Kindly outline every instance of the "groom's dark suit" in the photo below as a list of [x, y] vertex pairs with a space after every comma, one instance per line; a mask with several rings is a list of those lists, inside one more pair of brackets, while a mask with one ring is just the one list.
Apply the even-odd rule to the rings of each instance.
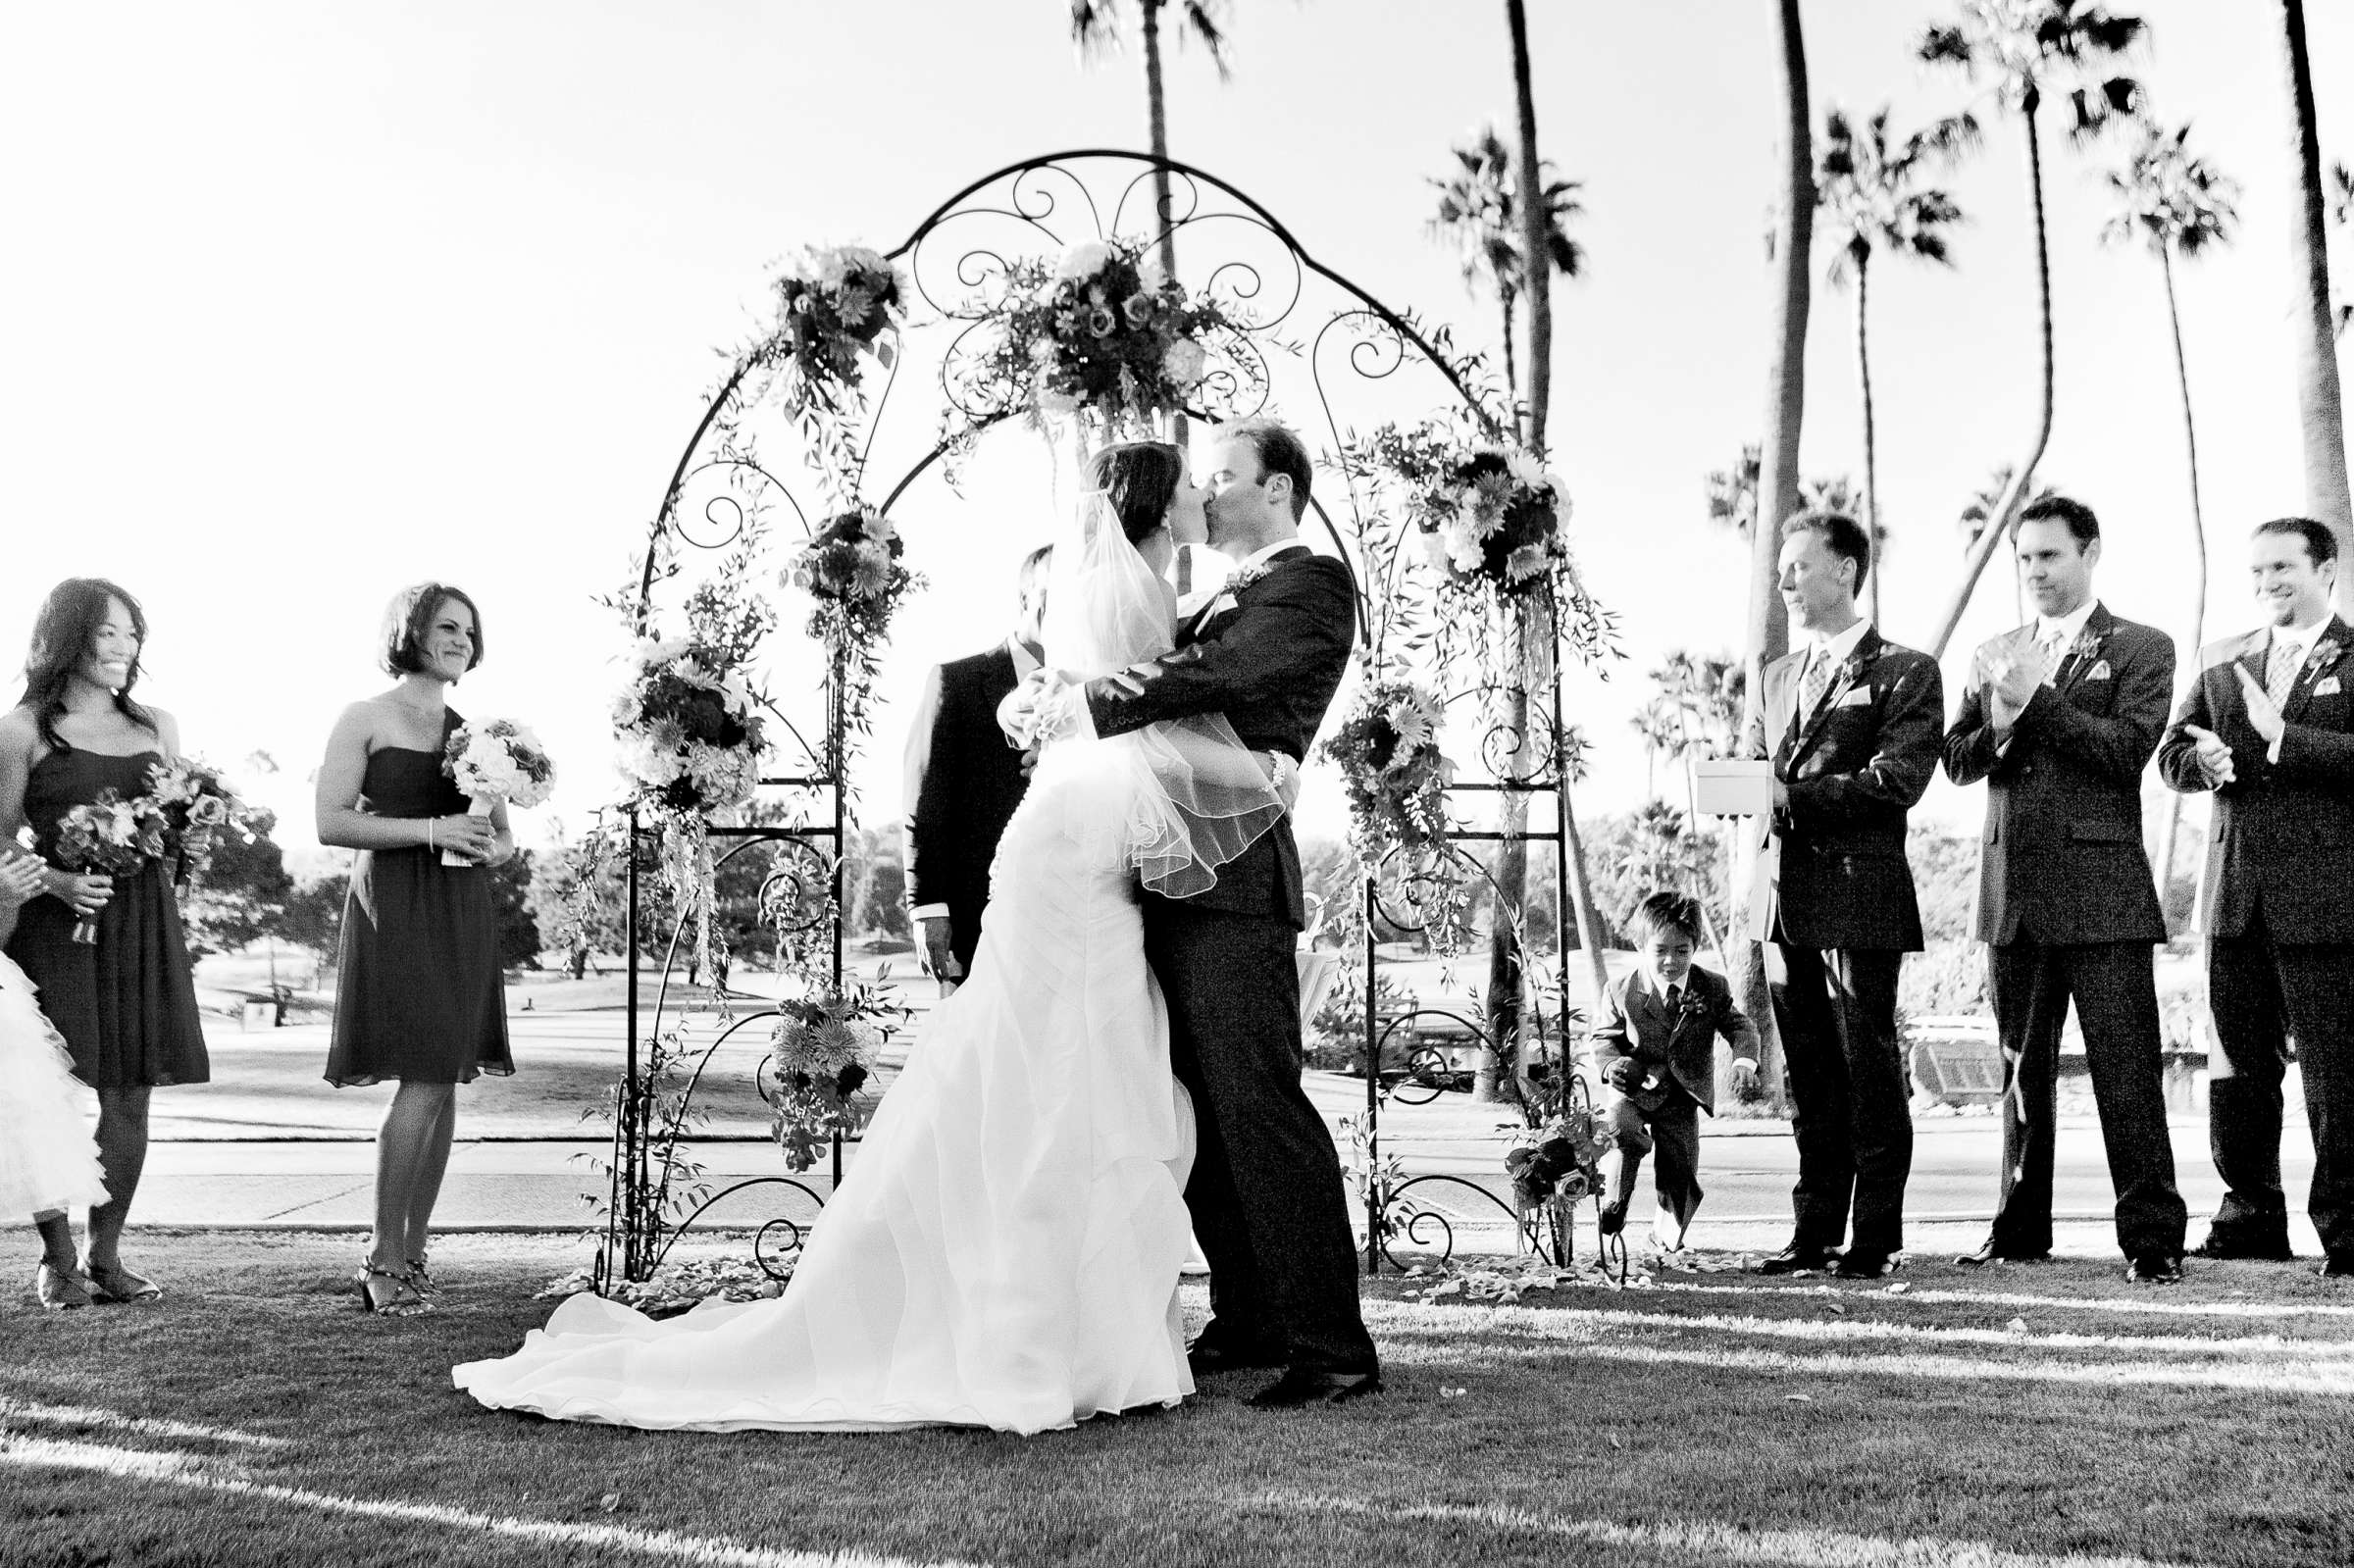
[[[1213, 888], [1182, 901], [1148, 894], [1144, 912], [1146, 952], [1167, 997], [1174, 1070], [1199, 1108], [1199, 1145], [1186, 1196], [1211, 1276], [1213, 1325], [1225, 1344], [1259, 1350], [1297, 1371], [1373, 1372], [1377, 1356], [1361, 1319], [1341, 1171], [1331, 1137], [1302, 1087], [1296, 938], [1305, 923], [1299, 853], [1288, 815], [1221, 872]], [[1223, 713], [1245, 745], [1304, 760], [1345, 671], [1355, 631], [1355, 590], [1344, 565], [1300, 546], [1269, 556], [1265, 575], [1224, 596], [1180, 632], [1179, 642], [1137, 695], [1100, 680], [1085, 692], [1097, 734], [1113, 736], [1162, 719]]]

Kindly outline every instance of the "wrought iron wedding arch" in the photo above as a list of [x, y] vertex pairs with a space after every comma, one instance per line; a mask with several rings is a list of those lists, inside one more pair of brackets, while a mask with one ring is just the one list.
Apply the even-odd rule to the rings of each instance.
[[[1428, 412], [1399, 388], [1408, 373], [1434, 378], [1435, 391], [1504, 437], [1476, 360], [1455, 354], [1448, 334], [1387, 305], [1312, 255], [1268, 209], [1227, 181], [1183, 162], [1091, 147], [1025, 159], [976, 178], [936, 207], [887, 255], [912, 282], [911, 321], [866, 405], [845, 488], [871, 498], [868, 469], [892, 428], [919, 337], [934, 340], [941, 432], [902, 447], [895, 479], [872, 503], [888, 516], [918, 481], [1023, 407], [975, 405], [957, 368], [990, 325], [1009, 261], [1090, 239], [1177, 237], [1187, 279], [1249, 318], [1249, 329], [1216, 346], [1192, 418], [1288, 412], [1329, 472], [1355, 430], [1342, 413], [1389, 399], [1404, 420]], [[625, 1076], [616, 1092], [606, 1226], [594, 1272], [599, 1285], [648, 1277], [676, 1238], [733, 1195], [758, 1187], [791, 1190], [814, 1210], [824, 1198], [810, 1184], [785, 1174], [753, 1176], [677, 1204], [667, 1168], [691, 1134], [689, 1109], [718, 1049], [777, 1010], [709, 977], [731, 1011], [677, 1087], [659, 1087], [647, 1076], [648, 1047], [661, 1033], [686, 931], [684, 914], [672, 927], [650, 999], [641, 984], [641, 923], [660, 835], [633, 810], [626, 819], [628, 961]], [[1383, 1100], [1434, 1096], [1447, 1064], [1432, 1045], [1398, 1048], [1401, 1033], [1438, 1022], [1485, 1038], [1486, 1023], [1442, 1009], [1381, 1010], [1376, 926], [1412, 931], [1422, 923], [1414, 876], [1370, 876], [1364, 885], [1364, 1122], [1356, 1129], [1368, 1272], [1391, 1260], [1394, 1241], [1449, 1253], [1455, 1229], [1438, 1191], [1493, 1206], [1557, 1258], [1566, 1243], [1480, 1185], [1453, 1175], [1402, 1176], [1379, 1150]], [[760, 787], [789, 820], [771, 825], [707, 822], [721, 868], [759, 843], [776, 851], [758, 893], [762, 917], [789, 936], [830, 940], [832, 984], [843, 985], [844, 862], [851, 820], [844, 665], [838, 651], [824, 669], [815, 712], [799, 722], [780, 704], [772, 709], [786, 738]], [[759, 356], [748, 349], [735, 357], [682, 449], [649, 527], [630, 613], [640, 635], [652, 626], [658, 590], [693, 556], [728, 551], [763, 514], [786, 514], [807, 535], [822, 518], [815, 452], [794, 469], [765, 460], [754, 426], [761, 412]], [[1484, 730], [1475, 774], [1451, 785], [1465, 797], [1551, 798], [1547, 826], [1508, 830], [1458, 824], [1450, 838], [1462, 845], [1518, 840], [1554, 845], [1551, 896], [1557, 934], [1565, 932], [1561, 870], [1567, 844], [1566, 749], [1558, 668], [1529, 695], [1526, 742], [1516, 747], [1500, 728]], [[1366, 487], [1353, 481], [1334, 501], [1315, 500], [1316, 525], [1357, 583], [1361, 632], [1392, 582], [1368, 579], [1366, 542], [1382, 523]], [[770, 1248], [797, 1248], [802, 1222], [778, 1216], [760, 1228], [755, 1253], [771, 1271]], [[1565, 1010], [1538, 1003], [1531, 1037], [1560, 1047]], [[1493, 681], [1445, 694], [1449, 704], [1483, 701]], [[1567, 995], [1568, 941], [1561, 936], [1557, 997]], [[1152, 184], [1166, 171], [1170, 210], [1158, 213]], [[1278, 386], [1304, 386], [1297, 404], [1278, 398]], [[842, 1179], [843, 1148], [836, 1138], [832, 1177]]]

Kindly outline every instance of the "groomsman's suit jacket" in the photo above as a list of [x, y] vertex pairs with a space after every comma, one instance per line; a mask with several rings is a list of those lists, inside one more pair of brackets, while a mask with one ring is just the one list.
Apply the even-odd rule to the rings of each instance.
[[[1755, 1060], [1760, 1046], [1756, 1028], [1736, 1004], [1725, 980], [1697, 966], [1686, 973], [1679, 1012], [1671, 1016], [1651, 976], [1631, 971], [1605, 987], [1602, 1023], [1593, 1033], [1593, 1060], [1598, 1076], [1619, 1057], [1632, 1057], [1637, 1063], [1635, 1086], [1650, 1072], [1664, 1068], [1663, 1078], [1681, 1086], [1703, 1107], [1714, 1113], [1714, 1040], [1721, 1033], [1736, 1054]], [[1658, 1088], [1648, 1094], [1631, 1085], [1626, 1095], [1649, 1112], [1663, 1097]]]
[[[1221, 594], [1179, 631], [1177, 649], [1139, 694], [1128, 693], [1104, 680], [1092, 683], [1085, 693], [1097, 734], [1107, 738], [1159, 720], [1207, 713], [1224, 713], [1246, 747], [1282, 752], [1303, 762], [1345, 672], [1356, 628], [1355, 590], [1346, 566], [1301, 545], [1270, 555], [1264, 576]], [[1184, 901], [1193, 907], [1284, 918], [1297, 930], [1306, 926], [1300, 858], [1289, 814], [1220, 873], [1213, 888]]]
[[2167, 931], [2142, 845], [2140, 778], [2166, 727], [2175, 665], [2173, 643], [2163, 632], [2117, 617], [2097, 603], [2050, 683], [2038, 688], [2015, 723], [2007, 746], [1998, 746], [1984, 684], [1973, 677], [1943, 745], [1947, 772], [1957, 784], [1988, 782], [1974, 937], [1997, 946], [2025, 941], [2051, 945], [2165, 940]]
[[1868, 627], [1812, 714], [1797, 713], [1804, 650], [1777, 659], [1765, 670], [1763, 712], [1748, 733], [1744, 754], [1769, 760], [1790, 800], [1772, 823], [1779, 844], [1778, 887], [1770, 900], [1754, 901], [1750, 936], [1814, 949], [1921, 950], [1923, 942], [1915, 887], [1906, 855], [1907, 817], [1937, 768], [1943, 732], [1942, 684], [1937, 664], [1923, 653], [1892, 644]]
[[2270, 639], [2269, 629], [2226, 639], [2202, 650], [2200, 676], [2190, 688], [2158, 752], [2159, 770], [2170, 786], [2188, 792], [2205, 789], [2187, 727], [2205, 728], [2230, 745], [2235, 778], [2216, 788], [2200, 912], [2200, 929], [2211, 937], [2246, 935], [2258, 910], [2273, 940], [2290, 944], [2354, 942], [2354, 630], [2334, 614], [2314, 643], [2281, 710], [2286, 725], [2277, 764], [2252, 726], [2232, 666], [2244, 667], [2261, 686]]
[[1020, 751], [1007, 744], [996, 711], [1018, 683], [1017, 663], [1010, 641], [989, 651], [940, 665], [933, 671], [911, 727], [905, 760], [904, 882], [908, 906], [946, 905], [950, 923], [951, 950], [969, 975], [989, 891], [989, 874], [998, 841], [1028, 787]]

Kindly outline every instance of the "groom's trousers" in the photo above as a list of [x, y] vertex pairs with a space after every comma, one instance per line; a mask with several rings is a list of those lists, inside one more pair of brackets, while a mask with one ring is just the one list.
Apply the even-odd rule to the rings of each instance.
[[1196, 1102], [1199, 1146], [1185, 1196], [1210, 1275], [1213, 1324], [1222, 1340], [1269, 1348], [1293, 1369], [1354, 1373], [1375, 1371], [1378, 1359], [1358, 1307], [1356, 1245], [1349, 1226], [1342, 1173], [1332, 1138], [1302, 1087], [1296, 929], [1284, 919], [1199, 908], [1178, 901], [1149, 896], [1144, 913], [1147, 956], [1161, 985], [1169, 1011], [1173, 1070]]

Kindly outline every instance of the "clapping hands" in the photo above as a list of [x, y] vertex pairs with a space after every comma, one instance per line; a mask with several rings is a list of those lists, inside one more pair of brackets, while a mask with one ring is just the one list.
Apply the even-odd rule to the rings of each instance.
[[2185, 726], [2185, 733], [2191, 736], [2195, 745], [2193, 756], [2206, 786], [2211, 788], [2235, 780], [2235, 768], [2230, 747], [2214, 733], [2198, 726]]
[[2013, 638], [2007, 646], [1981, 654], [1981, 677], [1989, 689], [1990, 718], [1997, 729], [2010, 729], [2052, 673], [2039, 643], [2030, 634]]
[[2235, 662], [2232, 667], [2238, 680], [2251, 725], [2268, 746], [2280, 739], [2286, 726], [2279, 709], [2273, 701], [2262, 683], [2255, 679], [2244, 665]]

